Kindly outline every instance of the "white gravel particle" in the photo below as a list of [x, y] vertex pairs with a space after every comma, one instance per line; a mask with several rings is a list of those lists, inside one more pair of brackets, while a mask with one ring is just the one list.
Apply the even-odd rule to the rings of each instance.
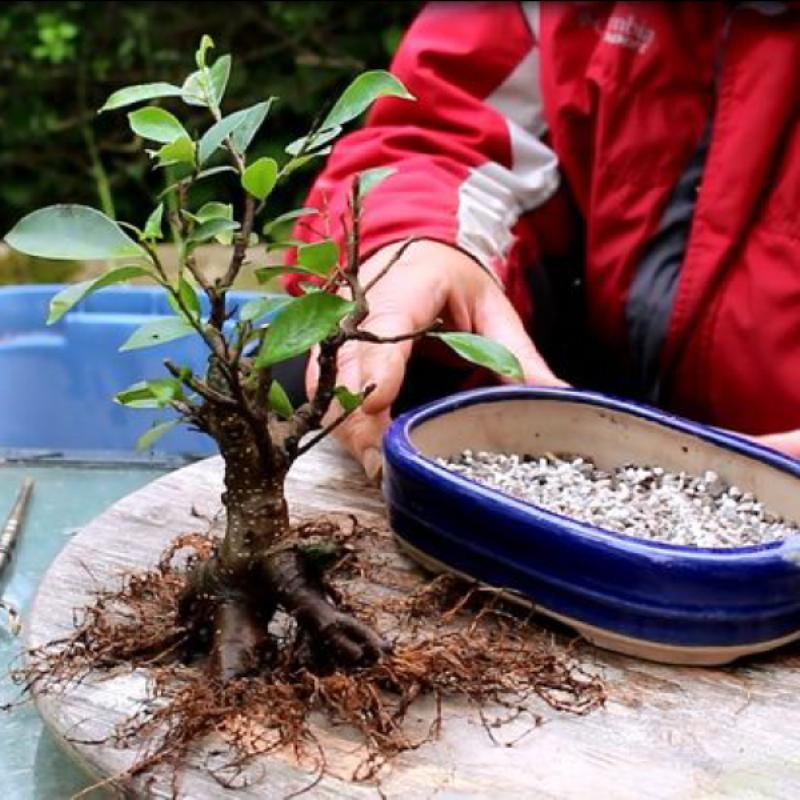
[[728, 548], [762, 544], [800, 534], [798, 526], [769, 511], [753, 495], [726, 483], [715, 471], [707, 470], [700, 476], [670, 472], [660, 467], [626, 464], [609, 473], [600, 469], [589, 458], [572, 455], [525, 455], [466, 450], [454, 457], [437, 462], [457, 473], [554, 512], [603, 528], [638, 538], [692, 547]]

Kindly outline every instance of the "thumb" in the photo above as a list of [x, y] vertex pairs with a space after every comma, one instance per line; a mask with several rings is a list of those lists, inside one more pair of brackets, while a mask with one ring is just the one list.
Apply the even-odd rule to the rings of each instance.
[[526, 383], [543, 386], [564, 387], [568, 385], [553, 373], [536, 348], [526, 331], [519, 316], [505, 295], [495, 287], [491, 287], [477, 299], [473, 317], [475, 332], [503, 345], [515, 355], [520, 363]]
[[780, 451], [795, 458], [800, 458], [800, 430], [792, 430], [784, 432], [753, 437], [758, 443]]

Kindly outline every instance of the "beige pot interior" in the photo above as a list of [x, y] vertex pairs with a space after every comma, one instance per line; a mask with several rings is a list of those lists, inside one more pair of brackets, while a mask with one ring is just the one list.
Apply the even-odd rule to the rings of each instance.
[[426, 421], [412, 430], [410, 440], [427, 457], [450, 457], [466, 449], [537, 455], [548, 453], [589, 456], [602, 469], [609, 470], [627, 463], [656, 466], [697, 475], [707, 470], [714, 470], [727, 482], [755, 495], [774, 513], [794, 522], [800, 521], [800, 485], [797, 478], [769, 465], [682, 432], [634, 416], [588, 404], [558, 400], [532, 398], [474, 404]]

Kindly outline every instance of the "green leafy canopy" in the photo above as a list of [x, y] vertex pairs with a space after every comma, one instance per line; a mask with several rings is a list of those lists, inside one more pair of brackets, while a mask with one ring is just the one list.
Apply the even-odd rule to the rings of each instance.
[[[350, 83], [319, 124], [287, 146], [285, 156], [262, 155], [263, 147], [253, 156], [250, 148], [267, 120], [274, 97], [228, 113], [221, 108], [231, 73], [231, 56], [224, 54], [213, 60], [214, 40], [205, 34], [194, 55], [194, 66], [181, 85], [159, 82], [128, 86], [109, 95], [102, 112], [123, 109], [132, 133], [157, 149], [148, 150], [155, 167], [168, 169], [169, 185], [147, 216], [142, 229], [113, 220], [112, 216], [84, 205], [52, 205], [24, 216], [5, 237], [10, 246], [29, 255], [55, 259], [120, 261], [97, 278], [64, 288], [51, 301], [48, 322], [57, 322], [79, 302], [103, 288], [138, 279], [154, 281], [164, 289], [173, 315], [152, 318], [133, 332], [119, 350], [126, 351], [155, 346], [199, 335], [216, 355], [238, 352], [236, 368], [257, 372], [307, 352], [330, 337], [350, 330], [341, 323], [362, 307], [338, 293], [353, 276], [339, 265], [347, 262], [336, 241], [317, 234], [312, 242], [294, 241], [286, 229], [302, 217], [321, 214], [316, 209], [298, 208], [264, 219], [282, 181], [311, 160], [328, 152], [341, 132], [380, 98], [414, 99], [400, 81], [387, 71], [372, 70], [359, 75]], [[173, 377], [142, 381], [116, 394], [115, 401], [129, 407], [183, 411], [212, 387], [211, 374], [195, 377], [185, 368], [170, 367]], [[290, 271], [308, 278], [299, 297], [256, 297], [237, 311], [224, 303], [239, 269], [250, 262], [245, 250], [260, 242], [255, 230], [263, 231], [268, 262], [265, 267], [252, 260], [259, 281]], [[523, 379], [519, 361], [502, 345], [470, 333], [435, 333], [461, 357], [513, 379]], [[239, 264], [212, 279], [197, 272], [196, 249], [215, 242], [230, 247]], [[288, 420], [295, 412], [282, 384], [263, 372], [269, 386], [248, 379], [271, 413]], [[212, 175], [227, 179], [238, 196], [231, 202], [191, 191], [196, 183]], [[356, 177], [358, 193], [362, 198], [395, 172], [393, 166], [369, 168]], [[169, 272], [161, 263], [160, 244], [168, 230], [175, 234], [179, 264]], [[365, 396], [338, 385], [332, 392], [344, 412], [353, 412], [364, 402]], [[139, 445], [148, 449], [179, 421], [171, 418], [146, 430]], [[274, 264], [275, 249], [296, 247], [296, 265]], [[195, 113], [186, 121], [186, 106], [204, 108], [207, 121], [198, 127]], [[325, 231], [328, 219], [309, 221]], [[207, 298], [203, 307], [197, 294], [205, 291]], [[226, 164], [208, 167], [213, 158]]]

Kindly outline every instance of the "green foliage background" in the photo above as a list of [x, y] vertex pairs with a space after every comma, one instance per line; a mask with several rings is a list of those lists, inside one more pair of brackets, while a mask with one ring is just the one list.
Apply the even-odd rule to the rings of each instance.
[[[0, 230], [7, 231], [20, 217], [35, 208], [59, 202], [82, 203], [99, 207], [117, 218], [143, 222], [164, 184], [164, 171], [154, 171], [120, 115], [95, 113], [112, 91], [126, 85], [160, 80], [179, 83], [194, 67], [186, 53], [193, 53], [203, 32], [211, 34], [216, 42], [215, 56], [231, 52], [235, 60], [223, 109], [229, 112], [275, 95], [278, 99], [251, 155], [278, 155], [285, 144], [306, 130], [329, 98], [334, 98], [356, 73], [366, 68], [386, 66], [404, 30], [422, 3], [416, 2], [334, 2], [0, 2]], [[300, 201], [314, 172], [300, 171], [276, 203]]]

